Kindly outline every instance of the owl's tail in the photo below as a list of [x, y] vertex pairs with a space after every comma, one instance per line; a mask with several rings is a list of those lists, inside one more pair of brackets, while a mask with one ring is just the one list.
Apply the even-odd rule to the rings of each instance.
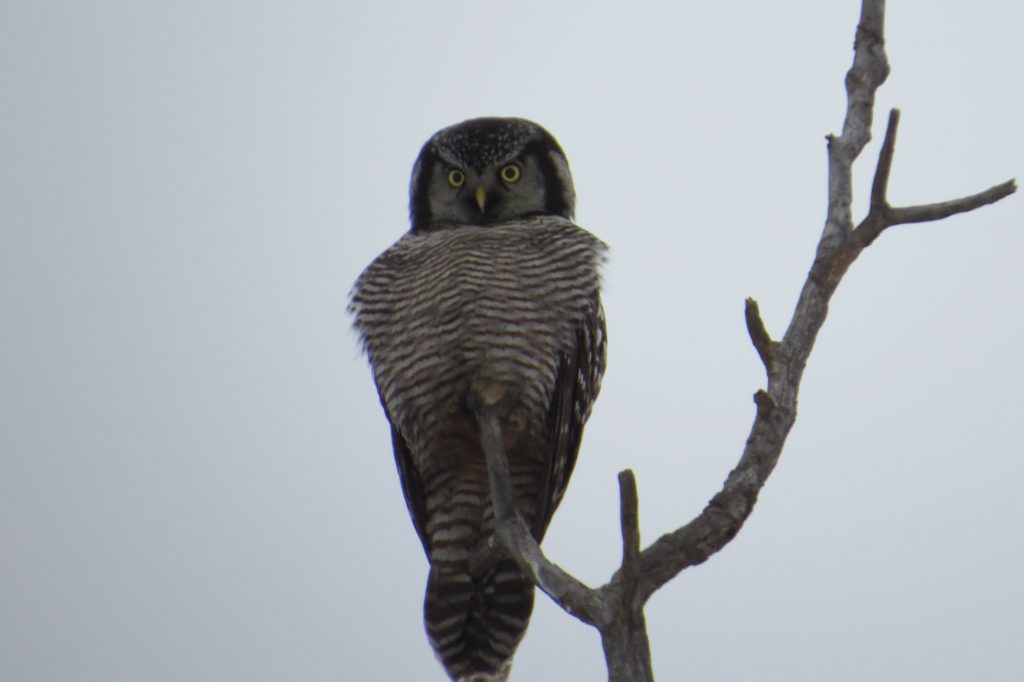
[[468, 571], [433, 565], [427, 583], [424, 609], [427, 634], [436, 653], [452, 679], [461, 682], [501, 682], [507, 678], [513, 654], [526, 629], [533, 608], [534, 588], [532, 581], [522, 573], [512, 559], [501, 559], [482, 577], [474, 578]]

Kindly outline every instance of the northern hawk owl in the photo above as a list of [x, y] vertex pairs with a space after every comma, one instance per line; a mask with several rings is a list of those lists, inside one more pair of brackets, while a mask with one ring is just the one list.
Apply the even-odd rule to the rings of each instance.
[[507, 678], [512, 656], [525, 631], [533, 605], [534, 583], [491, 538], [494, 526], [488, 478], [474, 405], [480, 394], [501, 397], [500, 424], [519, 512], [539, 542], [564, 492], [577, 457], [582, 431], [598, 392], [605, 363], [605, 326], [599, 295], [599, 268], [607, 247], [573, 222], [575, 191], [565, 155], [554, 137], [536, 123], [516, 118], [478, 118], [443, 129], [425, 143], [413, 168], [410, 193], [411, 230], [366, 267], [354, 286], [350, 305], [390, 427], [394, 454], [406, 503], [430, 563], [424, 606], [426, 633], [452, 680], [495, 681]]

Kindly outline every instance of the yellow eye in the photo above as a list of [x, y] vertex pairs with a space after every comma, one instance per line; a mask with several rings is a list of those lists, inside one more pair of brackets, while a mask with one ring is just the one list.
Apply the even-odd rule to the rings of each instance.
[[455, 188], [461, 187], [464, 183], [466, 179], [465, 175], [461, 170], [455, 169], [451, 169], [448, 173], [447, 178], [450, 185]]
[[501, 169], [500, 176], [502, 180], [508, 183], [515, 183], [521, 178], [521, 171], [518, 165], [514, 164], [508, 164]]

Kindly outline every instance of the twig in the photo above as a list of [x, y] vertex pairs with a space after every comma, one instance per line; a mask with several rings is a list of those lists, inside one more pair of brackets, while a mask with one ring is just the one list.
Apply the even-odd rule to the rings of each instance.
[[761, 317], [758, 303], [752, 298], [748, 297], [745, 302], [745, 320], [749, 336], [768, 374], [772, 373], [772, 367], [775, 348], [775, 343], [770, 336]]
[[994, 203], [1014, 193], [1017, 188], [1015, 180], [1011, 179], [976, 194], [952, 200], [924, 205], [890, 209], [888, 222], [890, 226], [894, 225], [935, 221], [950, 217], [957, 214], [972, 211], [983, 206]]
[[885, 135], [880, 152], [872, 187], [870, 210], [872, 213], [879, 211], [884, 213], [889, 207], [887, 199], [888, 184], [894, 155], [896, 136], [900, 118], [900, 110], [894, 108], [890, 112]]
[[618, 478], [620, 489], [620, 521], [623, 549], [622, 563], [623, 569], [634, 566], [639, 555], [640, 549], [640, 537], [638, 511], [638, 496], [635, 476], [632, 470], [627, 469], [619, 473]]

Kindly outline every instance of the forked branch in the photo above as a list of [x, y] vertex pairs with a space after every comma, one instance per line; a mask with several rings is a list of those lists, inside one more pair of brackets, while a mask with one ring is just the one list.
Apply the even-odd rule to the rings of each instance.
[[900, 118], [900, 110], [891, 109], [885, 136], [880, 152], [872, 188], [870, 211], [854, 232], [855, 239], [851, 240], [849, 247], [861, 250], [872, 243], [887, 228], [903, 224], [938, 221], [960, 213], [968, 212], [1003, 199], [1016, 191], [1016, 182], [1012, 179], [975, 194], [947, 201], [907, 207], [890, 207], [887, 197], [889, 177], [894, 157], [896, 136]]
[[653, 679], [642, 607], [654, 592], [686, 568], [704, 561], [734, 538], [753, 509], [759, 493], [774, 468], [796, 417], [797, 398], [804, 368], [827, 314], [829, 301], [850, 265], [884, 230], [899, 224], [939, 220], [999, 201], [1017, 190], [1013, 179], [967, 197], [920, 206], [892, 207], [889, 203], [889, 183], [900, 116], [899, 110], [891, 110], [872, 185], [870, 211], [855, 229], [852, 217], [852, 166], [869, 140], [876, 92], [890, 72], [884, 46], [884, 0], [863, 0], [854, 49], [854, 62], [846, 77], [847, 109], [841, 136], [828, 136], [829, 191], [827, 217], [814, 260], [785, 333], [779, 341], [771, 339], [754, 299], [746, 301], [745, 316], [749, 336], [767, 372], [767, 388], [755, 392], [756, 415], [739, 462], [699, 516], [640, 551], [635, 480], [631, 471], [620, 473], [621, 527], [623, 542], [623, 563], [607, 584], [592, 590], [546, 559], [514, 508], [507, 463], [501, 445], [499, 418], [493, 414], [478, 415], [489, 472], [500, 539], [523, 568], [531, 573], [537, 585], [565, 609], [600, 630], [611, 682], [647, 682]]

